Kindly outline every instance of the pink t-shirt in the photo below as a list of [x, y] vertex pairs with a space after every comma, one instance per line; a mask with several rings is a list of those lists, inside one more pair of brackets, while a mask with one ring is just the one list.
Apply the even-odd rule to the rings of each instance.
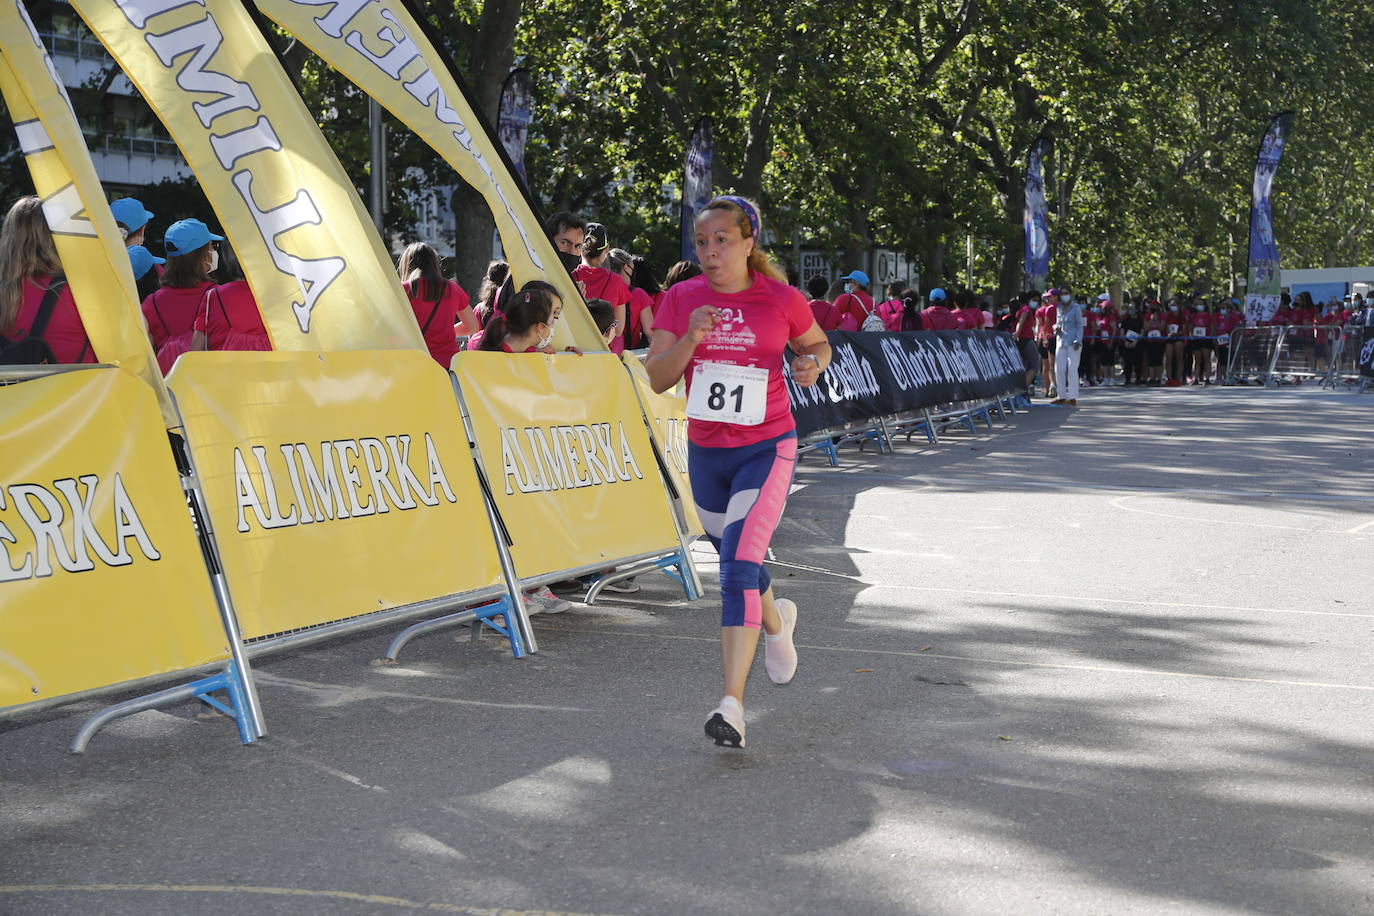
[[[622, 277], [604, 268], [598, 268], [583, 264], [573, 270], [572, 277], [585, 285], [585, 298], [599, 298], [609, 302], [612, 307], [629, 305], [631, 301], [631, 292]], [[623, 328], [620, 333], [611, 341], [610, 348], [612, 352], [621, 353], [624, 349]]]
[[689, 441], [705, 447], [726, 448], [745, 446], [781, 435], [796, 428], [783, 375], [784, 350], [789, 340], [799, 337], [814, 325], [814, 317], [805, 297], [796, 289], [760, 274], [752, 274], [753, 284], [741, 293], [716, 293], [703, 275], [671, 286], [655, 315], [655, 328], [663, 328], [680, 338], [686, 335], [692, 311], [706, 304], [720, 308], [726, 316], [698, 346], [684, 371], [689, 393], [696, 365], [700, 362], [715, 362], [768, 369], [765, 421], [752, 426], [689, 419]]
[[439, 364], [447, 369], [458, 350], [454, 326], [460, 313], [469, 307], [469, 296], [452, 280], [445, 280], [443, 291], [437, 301], [424, 297], [423, 283], [418, 280], [406, 281], [403, 285], [430, 353]]
[[[95, 363], [97, 359], [85, 330], [69, 286], [64, 284], [59, 293], [43, 336], [58, 364]], [[24, 278], [22, 303], [12, 328], [0, 328], [0, 332], [14, 341], [27, 336], [53, 278], [46, 275], [32, 275]]]
[[272, 349], [270, 340], [248, 283], [243, 279], [216, 286], [208, 292], [196, 317], [194, 329], [206, 335], [208, 349], [216, 351], [229, 350], [267, 351]]
[[923, 322], [926, 330], [936, 331], [957, 329], [959, 324], [955, 314], [945, 306], [938, 306], [932, 305], [922, 311]]
[[627, 317], [628, 329], [623, 328], [619, 329], [620, 334], [625, 337], [626, 344], [629, 348], [634, 349], [639, 347], [642, 333], [642, 313], [647, 308], [652, 316], [654, 302], [653, 298], [643, 289], [637, 287], [630, 290], [631, 299], [627, 309]]
[[960, 308], [955, 314], [959, 322], [959, 327], [963, 329], [974, 330], [983, 328], [983, 314], [981, 310], [975, 307]]

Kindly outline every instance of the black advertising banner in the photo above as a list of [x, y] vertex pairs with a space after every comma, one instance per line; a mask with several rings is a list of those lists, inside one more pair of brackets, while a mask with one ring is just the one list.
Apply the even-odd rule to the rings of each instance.
[[828, 332], [833, 352], [832, 363], [812, 388], [801, 388], [786, 378], [799, 437], [821, 430], [841, 428], [878, 418], [952, 402], [987, 398], [1025, 388], [1025, 368], [1015, 341], [1009, 333], [987, 331], [853, 332]]
[[1358, 357], [1358, 364], [1360, 375], [1365, 378], [1374, 379], [1374, 325], [1366, 325], [1362, 330], [1361, 344]]

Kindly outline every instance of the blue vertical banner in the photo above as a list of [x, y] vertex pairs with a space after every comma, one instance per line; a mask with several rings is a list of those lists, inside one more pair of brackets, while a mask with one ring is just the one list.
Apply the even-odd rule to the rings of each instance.
[[1043, 137], [1036, 140], [1029, 153], [1024, 184], [1023, 222], [1025, 237], [1024, 264], [1025, 290], [1044, 290], [1049, 274], [1050, 248], [1048, 221], [1048, 209], [1044, 180], [1044, 159], [1050, 151], [1052, 140]]
[[686, 148], [681, 208], [681, 258], [694, 263], [698, 261], [693, 241], [694, 222], [697, 215], [712, 198], [712, 180], [714, 149], [711, 118], [703, 116], [697, 123]]
[[1273, 119], [1260, 144], [1252, 186], [1249, 251], [1245, 307], [1245, 318], [1248, 325], [1269, 321], [1279, 309], [1281, 294], [1280, 257], [1273, 230], [1272, 211], [1270, 196], [1273, 180], [1292, 127], [1292, 112], [1282, 112]]
[[532, 117], [532, 79], [529, 70], [521, 68], [512, 71], [504, 82], [500, 100], [497, 129], [499, 138], [521, 182], [528, 185], [525, 166], [525, 150], [529, 127]]

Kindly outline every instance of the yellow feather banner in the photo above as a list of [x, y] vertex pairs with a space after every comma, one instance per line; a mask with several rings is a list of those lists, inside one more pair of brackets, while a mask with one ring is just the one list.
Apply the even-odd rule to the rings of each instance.
[[344, 350], [424, 348], [420, 331], [388, 255], [351, 182], [246, 9], [234, 0], [71, 0], [74, 7], [164, 123], [199, 180], [243, 266], [274, 347], [279, 350]]
[[257, 8], [382, 105], [437, 152], [465, 182], [482, 194], [493, 214], [506, 257], [517, 280], [544, 279], [556, 285], [564, 302], [563, 321], [556, 330], [557, 345], [573, 344], [588, 350], [603, 350], [607, 347], [586, 309], [578, 289], [560, 263], [551, 242], [547, 239], [519, 184], [472, 105], [403, 3], [392, 0], [256, 0]]
[[0, 86], [51, 231], [76, 304], [94, 352], [101, 362], [116, 365], [145, 381], [154, 389], [167, 426], [179, 426], [153, 353], [139, 303], [128, 256], [62, 82], [58, 76], [22, 4], [3, 3], [0, 12]]

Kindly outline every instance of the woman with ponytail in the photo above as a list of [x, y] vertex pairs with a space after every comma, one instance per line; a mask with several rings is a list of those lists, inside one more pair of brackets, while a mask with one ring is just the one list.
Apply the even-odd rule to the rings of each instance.
[[724, 696], [705, 724], [705, 732], [717, 745], [745, 746], [744, 690], [762, 629], [765, 634], [765, 667], [770, 680], [782, 686], [792, 680], [798, 662], [792, 636], [798, 612], [794, 602], [775, 597], [763, 564], [771, 537], [780, 520], [795, 468], [797, 439], [783, 368], [784, 350], [790, 347], [794, 355], [787, 370], [793, 385], [810, 387], [830, 362], [831, 349], [808, 304], [762, 250], [761, 220], [756, 203], [733, 195], [712, 199], [696, 218], [694, 240], [704, 275], [670, 287], [656, 313], [646, 368], [655, 391], [664, 392], [686, 377], [688, 399], [689, 472], [695, 501], [706, 533], [720, 555]]
[[483, 351], [503, 351], [509, 353], [525, 353], [540, 352], [550, 354], [557, 352], [552, 348], [553, 329], [561, 309], [561, 302], [555, 307], [557, 297], [532, 281], [491, 314], [479, 347]]
[[438, 255], [434, 248], [424, 242], [415, 242], [406, 247], [399, 260], [397, 270], [431, 356], [447, 370], [458, 349], [456, 334], [470, 335], [478, 331], [478, 322], [470, 306], [467, 294], [454, 282], [443, 277]]
[[[41, 199], [34, 195], [18, 199], [8, 212], [0, 229], [0, 352], [12, 346], [4, 361], [24, 362], [89, 363], [97, 361], [65, 277], [52, 236], [43, 213]], [[37, 338], [31, 343], [20, 343], [26, 338]]]

